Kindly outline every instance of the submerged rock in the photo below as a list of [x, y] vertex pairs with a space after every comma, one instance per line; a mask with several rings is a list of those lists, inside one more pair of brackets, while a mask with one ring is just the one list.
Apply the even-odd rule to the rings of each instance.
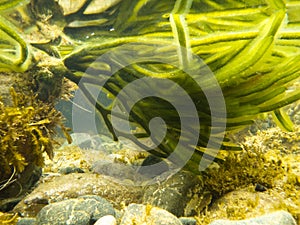
[[133, 167], [120, 163], [116, 163], [112, 161], [106, 160], [97, 160], [93, 165], [91, 169], [95, 173], [104, 175], [117, 178], [122, 180], [126, 179], [134, 181], [137, 177], [141, 177], [136, 171]]
[[126, 209], [125, 213], [124, 214], [120, 223], [120, 225], [133, 225], [137, 224], [152, 225], [182, 225], [181, 221], [175, 216], [169, 212], [163, 209], [151, 206], [151, 205], [134, 204], [130, 204]]
[[36, 219], [34, 218], [20, 218], [17, 223], [17, 225], [36, 225]]
[[78, 173], [84, 173], [84, 172], [81, 168], [75, 167], [68, 167], [70, 166], [59, 169], [59, 173], [63, 174]]
[[179, 219], [183, 225], [196, 225], [197, 223], [197, 221], [192, 217], [180, 217]]
[[258, 217], [246, 220], [235, 221], [225, 220], [218, 220], [214, 221], [209, 225], [297, 225], [295, 220], [294, 219], [291, 214], [285, 211], [279, 211], [272, 213], [268, 214]]
[[271, 190], [264, 192], [258, 192], [254, 191], [254, 186], [246, 188], [240, 190], [236, 190], [226, 194], [214, 202], [208, 211], [212, 214], [216, 214], [222, 212], [226, 214], [228, 219], [241, 219], [252, 218], [266, 214], [271, 213], [279, 209], [284, 210], [296, 211], [298, 207], [289, 199], [283, 196], [279, 195], [275, 192]]
[[85, 195], [97, 195], [102, 197], [113, 203], [113, 205], [118, 209], [123, 201], [126, 205], [132, 202], [141, 202], [142, 196], [142, 189], [135, 186], [127, 186], [115, 179], [109, 177], [96, 174], [80, 173], [71, 173], [73, 174], [63, 175], [59, 177], [54, 177], [49, 181], [42, 183], [31, 193], [27, 196], [15, 207], [13, 211], [18, 213], [23, 216], [28, 217], [35, 217], [38, 212], [45, 206], [50, 203], [59, 202], [66, 199], [75, 198]]
[[[189, 172], [184, 171], [180, 171], [161, 182], [151, 185], [145, 188], [145, 192], [143, 200], [143, 203], [148, 203], [148, 204], [162, 208], [172, 213], [177, 216], [184, 216], [184, 211], [186, 206], [192, 197], [192, 190], [197, 184], [201, 183], [198, 177], [193, 174]], [[198, 191], [201, 193], [201, 190]]]
[[37, 224], [42, 225], [52, 224], [53, 225], [66, 224], [73, 225], [71, 224], [78, 225], [88, 225], [96, 221], [102, 217], [106, 215], [114, 215], [115, 213], [113, 206], [106, 200], [98, 196], [83, 196], [76, 199], [70, 199], [50, 204], [41, 209], [41, 210], [37, 215]]

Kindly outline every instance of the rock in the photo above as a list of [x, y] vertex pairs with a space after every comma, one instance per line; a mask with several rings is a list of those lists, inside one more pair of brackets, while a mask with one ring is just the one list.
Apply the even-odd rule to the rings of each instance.
[[183, 225], [196, 225], [197, 222], [196, 219], [195, 219], [192, 217], [180, 217], [179, 219]]
[[102, 197], [113, 203], [116, 208], [120, 208], [121, 202], [127, 205], [132, 202], [141, 203], [142, 195], [142, 188], [135, 186], [130, 186], [130, 183], [126, 185], [120, 181], [109, 177], [96, 174], [82, 173], [72, 173], [67, 175], [63, 175], [59, 177], [53, 177], [52, 179], [40, 184], [33, 192], [29, 194], [15, 207], [13, 211], [18, 213], [22, 216], [27, 217], [35, 217], [38, 212], [47, 204], [61, 201], [67, 199], [74, 198], [85, 195], [97, 195]]
[[16, 81], [15, 77], [18, 75], [12, 72], [7, 73], [1, 72], [0, 75], [0, 81], [1, 79], [0, 86], [0, 95], [2, 99], [2, 100], [5, 104], [6, 105], [11, 105], [12, 101], [11, 99], [10, 90], [9, 92], [10, 87], [14, 85]]
[[34, 218], [20, 218], [17, 223], [16, 225], [36, 225], [36, 219]]
[[[63, 174], [67, 174], [77, 172], [82, 172], [82, 171], [87, 173], [91, 171], [90, 170], [91, 164], [86, 156], [88, 156], [84, 153], [94, 154], [92, 158], [95, 158], [96, 154], [95, 152], [86, 150], [83, 150], [76, 146], [65, 146], [64, 148], [60, 149], [55, 149], [54, 152], [54, 158], [51, 160], [48, 158], [45, 159], [45, 165], [43, 168], [43, 175], [47, 175], [56, 174], [58, 175]], [[58, 142], [62, 142], [62, 140], [58, 138], [57, 140]], [[100, 151], [95, 151], [98, 152]]]
[[150, 205], [134, 204], [130, 204], [126, 209], [125, 213], [124, 214], [120, 223], [120, 225], [133, 225], [137, 224], [150, 225], [182, 225], [181, 221], [176, 217], [174, 215], [163, 209], [158, 208]]
[[[294, 123], [295, 124], [299, 125], [300, 123], [300, 102], [298, 101], [299, 102], [292, 103], [292, 104], [288, 106], [287, 113], [291, 119]], [[299, 84], [298, 85], [299, 87]]]
[[124, 179], [128, 179], [133, 181], [137, 180], [136, 179], [139, 175], [135, 170], [134, 168], [129, 165], [118, 163], [113, 162], [108, 160], [99, 160], [95, 162], [92, 167], [92, 171], [98, 174], [106, 175], [109, 176], [124, 180]]
[[66, 200], [66, 202], [64, 202], [54, 203], [44, 207], [38, 214], [37, 217], [37, 224], [42, 225], [61, 225], [65, 224], [74, 225], [89, 225], [90, 221], [90, 214], [84, 211], [73, 211], [73, 209], [72, 205], [76, 203], [76, 201], [74, 200]]
[[93, 225], [117, 225], [117, 222], [115, 217], [111, 215], [107, 215], [105, 216], [104, 216], [97, 220], [95, 224]]
[[83, 199], [84, 201], [78, 205], [78, 210], [84, 210], [90, 213], [91, 217], [91, 220], [95, 222], [96, 221], [102, 217], [106, 215], [115, 215], [115, 211], [111, 203], [109, 202], [105, 199], [95, 195], [87, 195], [85, 196], [80, 196], [82, 197], [78, 198], [79, 200]]
[[267, 189], [265, 186], [257, 183], [255, 187], [255, 191], [262, 192], [266, 191]]
[[117, 221], [120, 221], [123, 216], [124, 212], [120, 210], [116, 209], [115, 210], [115, 217]]
[[214, 221], [209, 225], [297, 225], [295, 220], [294, 219], [291, 214], [285, 211], [279, 211], [272, 213], [268, 214], [258, 217], [250, 219], [237, 221], [223, 220], [218, 220]]
[[[158, 182], [145, 188], [145, 193], [143, 199], [143, 203], [148, 203], [148, 204], [162, 208], [172, 213], [178, 217], [184, 216], [184, 210], [187, 204], [192, 198], [191, 191], [196, 185], [201, 183], [198, 177], [193, 174], [189, 172], [184, 171], [180, 171], [161, 182]], [[201, 189], [197, 192], [201, 193]]]
[[209, 192], [203, 192], [202, 189], [203, 189], [201, 184], [197, 185], [193, 188], [193, 193], [191, 198], [185, 207], [184, 212], [184, 216], [193, 216], [197, 215], [201, 212], [206, 208], [208, 207], [212, 200], [212, 194]]
[[65, 167], [60, 169], [59, 168], [59, 173], [63, 174], [78, 173], [84, 173], [84, 172], [81, 168], [77, 167]]
[[254, 186], [242, 189], [233, 191], [226, 194], [214, 202], [208, 211], [211, 214], [217, 214], [221, 212], [221, 211], [227, 215], [229, 219], [236, 219], [236, 217], [239, 219], [253, 218], [259, 216], [269, 213], [271, 213], [279, 209], [284, 210], [297, 210], [298, 207], [289, 199], [279, 195], [275, 191], [271, 190], [264, 192], [254, 192]]
[[109, 202], [102, 198], [98, 196], [83, 196], [76, 199], [70, 199], [50, 204], [41, 209], [41, 210], [37, 215], [37, 224], [42, 225], [52, 224], [53, 225], [66, 224], [73, 225], [71, 224], [78, 225], [88, 225], [95, 222], [102, 217], [106, 215], [114, 215], [115, 213], [113, 206]]

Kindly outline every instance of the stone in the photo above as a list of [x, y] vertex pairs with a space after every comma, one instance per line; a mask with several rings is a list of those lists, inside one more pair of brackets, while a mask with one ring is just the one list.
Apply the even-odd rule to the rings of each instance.
[[36, 219], [34, 218], [20, 218], [17, 223], [16, 225], [36, 225]]
[[138, 175], [134, 168], [129, 165], [124, 164], [120, 163], [113, 162], [108, 160], [97, 160], [93, 165], [91, 170], [96, 173], [108, 176], [117, 178], [122, 180], [126, 179], [134, 181], [139, 174]]
[[255, 191], [262, 192], [266, 191], [267, 189], [265, 186], [257, 183], [255, 187]]
[[117, 225], [117, 222], [115, 217], [111, 215], [107, 215], [105, 216], [104, 216], [97, 220], [95, 224], [93, 225]]
[[183, 225], [179, 219], [175, 216], [169, 212], [163, 209], [149, 205], [135, 204], [130, 204], [126, 209], [124, 214], [119, 225], [133, 225], [137, 224], [150, 225]]
[[76, 199], [70, 199], [55, 203], [50, 204], [41, 209], [41, 210], [37, 215], [36, 220], [37, 218], [37, 224], [42, 225], [46, 225], [50, 224], [55, 225], [63, 224], [76, 225], [88, 225], [95, 222], [102, 217], [106, 215], [114, 215], [115, 213], [113, 206], [109, 202], [102, 198], [98, 196], [83, 196]]
[[208, 210], [210, 214], [218, 214], [218, 212], [222, 211], [227, 214], [229, 219], [235, 219], [234, 217], [230, 218], [231, 215], [241, 215], [244, 217], [239, 219], [245, 219], [252, 218], [266, 214], [271, 213], [277, 210], [285, 210], [292, 209], [297, 210], [298, 206], [288, 199], [283, 196], [278, 195], [275, 191], [271, 190], [264, 192], [258, 192], [254, 191], [254, 187], [251, 186], [243, 189], [233, 191], [226, 194], [220, 198], [215, 201]]
[[84, 172], [81, 168], [77, 167], [65, 167], [60, 169], [59, 168], [59, 173], [63, 174], [78, 173], [84, 173]]
[[95, 222], [96, 221], [102, 217], [106, 215], [115, 215], [115, 211], [112, 204], [105, 199], [95, 195], [85, 195], [87, 196], [82, 196], [77, 199], [79, 200], [83, 199], [84, 201], [79, 204], [77, 208], [73, 208], [76, 210], [83, 210], [91, 214], [91, 220]]
[[197, 223], [196, 219], [192, 217], [180, 217], [179, 219], [183, 225], [196, 225]]
[[12, 211], [18, 213], [24, 217], [35, 217], [40, 210], [49, 203], [59, 202], [66, 199], [75, 198], [85, 195], [98, 195], [110, 201], [116, 208], [120, 208], [121, 202], [127, 205], [132, 202], [140, 203], [142, 198], [143, 191], [140, 187], [134, 186], [109, 177], [96, 174], [84, 173], [73, 173], [66, 175], [62, 175], [58, 177], [54, 177], [50, 180], [40, 183], [40, 185], [24, 198]]
[[[143, 199], [143, 203], [148, 203], [148, 204], [162, 208], [170, 212], [178, 217], [185, 216], [184, 211], [186, 206], [191, 199], [192, 195], [191, 190], [197, 185], [201, 184], [201, 179], [200, 181], [198, 177], [191, 173], [186, 171], [180, 171], [160, 182], [150, 185], [145, 188], [145, 193]], [[197, 193], [201, 193], [200, 189]]]
[[115, 209], [115, 217], [117, 221], [120, 221], [123, 216], [124, 213], [123, 210], [121, 210]]
[[281, 210], [273, 213], [266, 214], [262, 216], [245, 220], [236, 221], [224, 220], [218, 220], [214, 221], [208, 225], [297, 225], [295, 220], [290, 213]]
[[41, 209], [37, 216], [37, 224], [42, 225], [61, 225], [65, 224], [74, 225], [78, 224], [79, 225], [88, 225], [90, 221], [90, 214], [84, 211], [73, 211], [73, 206], [78, 202], [74, 199], [70, 199], [64, 201], [50, 204]]

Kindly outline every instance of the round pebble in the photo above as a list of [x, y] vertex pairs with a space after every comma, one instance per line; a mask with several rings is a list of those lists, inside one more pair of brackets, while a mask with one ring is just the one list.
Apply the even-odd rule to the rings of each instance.
[[117, 222], [114, 216], [110, 215], [105, 215], [107, 216], [104, 216], [97, 220], [95, 224], [93, 225], [117, 225]]

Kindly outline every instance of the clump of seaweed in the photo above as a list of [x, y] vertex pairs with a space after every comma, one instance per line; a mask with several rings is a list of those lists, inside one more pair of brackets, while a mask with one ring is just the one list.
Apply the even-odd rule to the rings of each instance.
[[[69, 72], [65, 76], [77, 83], [87, 98], [99, 111], [105, 124], [115, 140], [120, 136], [127, 137], [143, 147], [132, 135], [113, 128], [111, 116], [115, 102], [119, 103], [122, 113], [115, 115], [122, 121], [126, 120], [123, 115], [128, 112], [130, 124], [141, 132], [133, 134], [136, 138], [151, 137], [149, 122], [152, 118], [160, 116], [167, 124], [167, 132], [162, 142], [149, 152], [161, 158], [167, 158], [171, 153], [176, 154], [174, 147], [179, 143], [179, 137], [189, 141], [197, 134], [199, 138], [196, 146], [187, 144], [183, 148], [194, 152], [185, 168], [198, 174], [200, 161], [207, 158], [217, 161], [222, 158], [215, 157], [216, 147], [209, 147], [209, 139], [212, 137], [218, 140], [218, 131], [226, 126], [226, 133], [251, 125], [260, 113], [272, 112], [275, 120], [284, 130], [293, 131], [293, 124], [281, 108], [300, 99], [299, 89], [289, 89], [292, 82], [299, 78], [299, 16], [295, 13], [300, 5], [298, 1], [294, 3], [278, 0], [274, 1], [266, 0], [258, 2], [227, 1], [223, 2], [192, 0], [186, 1], [178, 0], [170, 2], [151, 0], [139, 5], [139, 1], [124, 0], [119, 2], [104, 12], [95, 13], [91, 22], [88, 17], [88, 3], [72, 14], [65, 13], [67, 24], [63, 32], [76, 43], [74, 50], [66, 52], [67, 47], [63, 42], [57, 49], [64, 56], [63, 61]], [[158, 83], [167, 79], [179, 85], [191, 98], [197, 110], [200, 126], [196, 128], [193, 122], [183, 125], [189, 127], [184, 133], [177, 112], [173, 106], [155, 97], [143, 99], [130, 108], [131, 93], [126, 92], [120, 102], [120, 95], [127, 85], [145, 77], [149, 77]], [[174, 86], [159, 87], [144, 81], [135, 92], [156, 91], [157, 96], [165, 96], [160, 93], [165, 93], [176, 98], [185, 108], [189, 108], [189, 103], [179, 100], [182, 96], [176, 91]], [[219, 87], [222, 91], [222, 96], [215, 95], [210, 99], [216, 102], [223, 98], [225, 102], [226, 114], [221, 115], [222, 106], [214, 116], [206, 93], [217, 93]], [[112, 102], [108, 105], [93, 95], [91, 85], [101, 87], [103, 92]], [[215, 75], [206, 79], [202, 63], [193, 59], [192, 54], [200, 57]], [[232, 145], [225, 136], [221, 143], [220, 150], [238, 150], [237, 146]], [[99, 62], [100, 55], [112, 52], [122, 46], [122, 51], [113, 54]], [[143, 62], [135, 62], [130, 55], [138, 55]], [[185, 153], [179, 153], [173, 158], [179, 161]], [[190, 74], [183, 72], [187, 67], [191, 70]], [[175, 66], [170, 65], [169, 61], [179, 63]], [[120, 68], [120, 64], [123, 68], [115, 72], [113, 68]], [[95, 18], [101, 19], [101, 23], [96, 22]], [[218, 85], [212, 84], [215, 78]], [[126, 49], [125, 44], [132, 44]], [[160, 143], [156, 139], [153, 143]], [[196, 81], [204, 86], [199, 86]], [[172, 46], [176, 46], [175, 51]]]
[[252, 146], [250, 150], [248, 145], [246, 148], [244, 145], [244, 149], [238, 153], [234, 153], [230, 152], [223, 162], [220, 162], [218, 167], [208, 168], [203, 174], [207, 191], [211, 192], [214, 198], [218, 198], [223, 195], [231, 191], [235, 190], [239, 188], [246, 187], [251, 185], [259, 184], [271, 189], [274, 185], [275, 180], [283, 176], [285, 168], [280, 159], [274, 160], [275, 159], [270, 160], [268, 157], [259, 146]]
[[[242, 143], [244, 150], [238, 153], [230, 153], [222, 163], [217, 167], [212, 166], [203, 173], [204, 185], [205, 191], [213, 195], [211, 204], [206, 210], [198, 211], [197, 219], [199, 224], [210, 224], [213, 220], [222, 219], [240, 220], [253, 216], [252, 211], [257, 215], [266, 213], [265, 208], [262, 204], [264, 201], [264, 195], [270, 200], [274, 198], [275, 204], [269, 201], [270, 205], [267, 210], [285, 210], [291, 213], [297, 221], [299, 218], [300, 212], [299, 191], [300, 184], [298, 164], [299, 158], [299, 153], [293, 150], [298, 147], [299, 140], [298, 135], [300, 127], [296, 125], [295, 132], [283, 132], [278, 128], [273, 128], [261, 131], [256, 135], [250, 136], [246, 136]], [[254, 187], [257, 183], [266, 187], [265, 195], [261, 192], [254, 192]], [[228, 193], [229, 197], [218, 200]], [[234, 195], [230, 195], [230, 191], [237, 191]]]
[[11, 87], [10, 92], [12, 103], [11, 105], [5, 105], [0, 99], [0, 180], [2, 184], [0, 187], [0, 191], [6, 187], [9, 183], [29, 165], [32, 164], [41, 167], [44, 165], [44, 151], [51, 160], [53, 157], [53, 148], [55, 143], [51, 136], [55, 133], [56, 126], [59, 125], [66, 131], [62, 123], [62, 116], [60, 112], [56, 111], [54, 107], [50, 104], [46, 104], [37, 99], [33, 93], [29, 94], [17, 93], [13, 87]]
[[268, 188], [272, 188], [276, 185], [276, 181], [281, 179], [284, 175], [293, 181], [287, 183], [291, 184], [298, 182], [297, 179], [290, 170], [287, 157], [297, 157], [298, 152], [299, 134], [299, 128], [297, 125], [294, 132], [284, 132], [277, 128], [272, 128], [268, 130], [258, 132], [256, 136], [245, 137], [245, 140], [242, 142], [243, 150], [239, 152], [228, 152], [228, 153], [224, 161], [219, 162], [218, 166], [212, 166], [203, 172], [207, 191], [211, 192], [215, 198], [217, 198], [231, 191], [251, 185], [260, 184]]
[[0, 212], [0, 218], [1, 224], [16, 224], [17, 222], [18, 215], [16, 214], [4, 213]]

